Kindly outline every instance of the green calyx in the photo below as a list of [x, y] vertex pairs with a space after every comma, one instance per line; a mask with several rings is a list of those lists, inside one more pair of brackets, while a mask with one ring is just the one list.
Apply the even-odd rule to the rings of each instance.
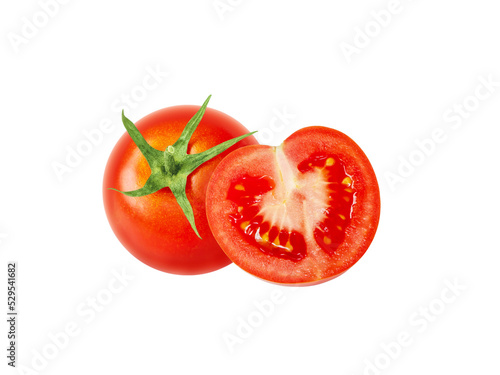
[[241, 140], [255, 133], [253, 132], [229, 140], [215, 146], [201, 153], [195, 154], [187, 154], [189, 140], [199, 124], [204, 114], [211, 96], [209, 96], [198, 111], [190, 120], [185, 127], [180, 137], [173, 145], [169, 145], [165, 151], [158, 150], [149, 145], [137, 128], [122, 112], [122, 120], [125, 127], [132, 139], [148, 162], [151, 170], [151, 174], [143, 187], [137, 190], [125, 192], [113, 188], [109, 188], [131, 197], [142, 197], [156, 192], [165, 187], [169, 187], [190, 224], [197, 236], [201, 238], [195, 224], [193, 209], [186, 195], [186, 191], [187, 177], [197, 168], [207, 161], [223, 152]]

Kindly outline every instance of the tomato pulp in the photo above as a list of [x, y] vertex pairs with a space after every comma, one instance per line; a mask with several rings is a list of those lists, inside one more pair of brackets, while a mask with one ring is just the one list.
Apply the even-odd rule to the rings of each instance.
[[[194, 232], [170, 189], [164, 188], [149, 195], [138, 197], [128, 196], [108, 188], [113, 188], [123, 191], [132, 191], [143, 187], [151, 174], [151, 169], [146, 159], [128, 134], [123, 134], [110, 155], [105, 172], [103, 186], [104, 205], [108, 220], [116, 236], [128, 251], [145, 264], [162, 271], [178, 274], [199, 274], [214, 271], [231, 263], [214, 238], [207, 223], [205, 204], [206, 189], [210, 178], [218, 163], [228, 154], [237, 148], [258, 143], [253, 136], [245, 138], [224, 152], [205, 162], [187, 177], [186, 194], [194, 213], [194, 217], [201, 239]], [[149, 145], [158, 150], [164, 150], [177, 141], [187, 123], [201, 107], [185, 105], [166, 108], [155, 112], [138, 121], [135, 125]], [[232, 117], [213, 109], [207, 108], [204, 115], [189, 141], [187, 154], [199, 154], [223, 142], [247, 133], [247, 129]]]
[[301, 129], [290, 136], [278, 147], [259, 145], [241, 148], [228, 155], [219, 165], [212, 176], [207, 192], [207, 207], [208, 221], [217, 241], [232, 261], [246, 271], [260, 278], [280, 284], [299, 285], [311, 285], [329, 280], [343, 273], [361, 258], [371, 243], [378, 225], [380, 210], [380, 198], [377, 180], [369, 160], [357, 144], [344, 134], [333, 129], [316, 126]]

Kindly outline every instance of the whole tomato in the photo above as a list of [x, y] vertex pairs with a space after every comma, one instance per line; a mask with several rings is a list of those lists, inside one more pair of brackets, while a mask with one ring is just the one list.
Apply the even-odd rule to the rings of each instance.
[[162, 271], [177, 274], [199, 274], [214, 271], [231, 263], [214, 238], [207, 222], [205, 198], [208, 182], [217, 165], [229, 153], [239, 147], [256, 144], [256, 140], [243, 125], [231, 117], [217, 110], [206, 108], [209, 98], [202, 107], [189, 105], [175, 106], [156, 111], [138, 121], [135, 125], [123, 117], [128, 133], [122, 136], [111, 153], [105, 171], [103, 185], [103, 196], [106, 215], [117, 238], [132, 255], [149, 266]]

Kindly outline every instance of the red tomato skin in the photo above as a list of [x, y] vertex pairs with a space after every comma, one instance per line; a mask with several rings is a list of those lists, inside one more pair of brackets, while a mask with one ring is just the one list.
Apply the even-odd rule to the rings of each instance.
[[[339, 247], [338, 255], [331, 257], [320, 255], [315, 259], [306, 258], [296, 263], [265, 254], [245, 240], [229, 220], [222, 220], [237, 210], [237, 206], [227, 198], [227, 191], [232, 181], [246, 175], [259, 176], [276, 176], [274, 165], [277, 148], [263, 145], [253, 145], [236, 150], [223, 160], [213, 174], [207, 192], [207, 211], [209, 223], [220, 245], [233, 262], [247, 272], [263, 280], [280, 285], [299, 286], [307, 286], [319, 284], [340, 276], [357, 262], [367, 250], [373, 239], [378, 226], [380, 211], [380, 194], [376, 176], [368, 159], [359, 146], [345, 134], [330, 128], [318, 126], [311, 126], [299, 130], [286, 139], [280, 147], [290, 164], [296, 166], [310, 155], [316, 153], [331, 153], [337, 155], [345, 164], [346, 170], [363, 189], [357, 190], [357, 202], [351, 224], [346, 232], [346, 241]], [[320, 270], [317, 264], [329, 264]]]
[[[123, 191], [136, 190], [144, 185], [151, 172], [148, 163], [126, 132], [119, 140], [112, 151], [105, 169], [103, 185], [103, 197], [105, 210], [110, 226], [121, 243], [131, 254], [142, 262], [158, 270], [174, 274], [189, 275], [208, 273], [226, 266], [231, 263], [216, 241], [208, 225], [206, 215], [205, 198], [208, 182], [215, 168], [224, 157], [237, 148], [258, 143], [253, 136], [249, 136], [219, 155], [205, 163], [188, 176], [186, 194], [193, 208], [196, 225], [202, 239], [197, 237], [168, 187], [153, 194], [142, 197], [130, 197], [108, 188], [113, 188]], [[187, 123], [200, 107], [187, 105], [182, 105], [161, 109], [139, 120], [135, 124], [148, 143], [158, 150], [164, 150], [178, 139]], [[202, 120], [193, 135], [188, 146], [188, 154], [202, 152], [216, 145], [233, 138], [248, 133], [247, 129], [233, 118], [217, 110], [207, 108]]]

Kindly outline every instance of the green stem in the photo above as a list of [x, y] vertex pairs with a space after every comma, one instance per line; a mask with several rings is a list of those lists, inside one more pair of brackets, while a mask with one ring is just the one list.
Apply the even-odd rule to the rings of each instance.
[[190, 119], [179, 138], [173, 145], [169, 145], [165, 151], [158, 150], [149, 145], [137, 128], [122, 112], [122, 120], [125, 127], [132, 139], [146, 159], [152, 171], [150, 176], [143, 187], [137, 190], [124, 192], [113, 188], [109, 188], [131, 197], [142, 197], [156, 192], [165, 187], [169, 187], [196, 235], [201, 238], [196, 227], [193, 209], [186, 195], [186, 189], [187, 179], [190, 173], [207, 161], [220, 154], [241, 140], [255, 133], [249, 133], [224, 142], [198, 154], [187, 154], [188, 144], [192, 136], [202, 119], [211, 96], [209, 96], [194, 116]]

